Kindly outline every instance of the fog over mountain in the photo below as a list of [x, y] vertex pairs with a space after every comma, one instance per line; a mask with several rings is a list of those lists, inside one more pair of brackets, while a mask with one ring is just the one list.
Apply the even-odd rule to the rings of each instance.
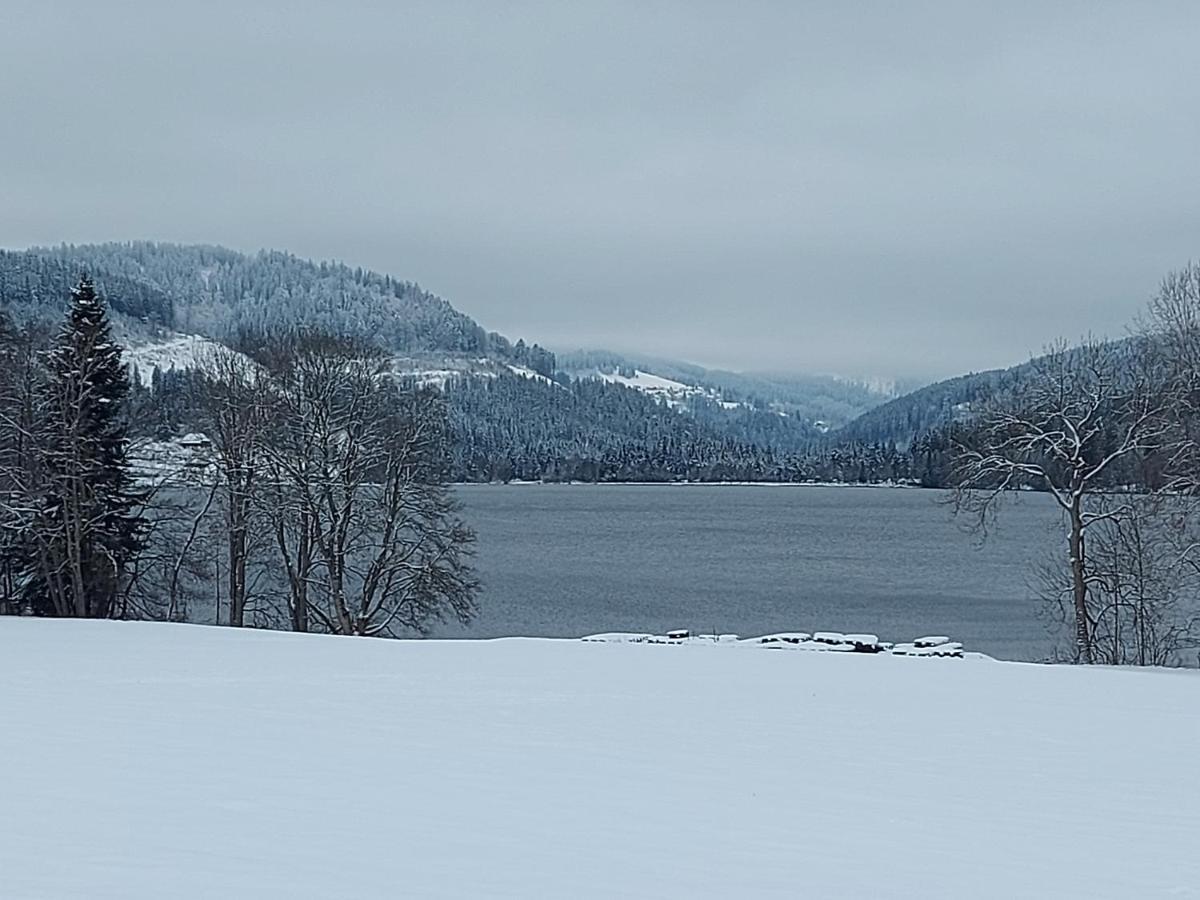
[[1200, 182], [1193, 177], [1200, 97], [1200, 9], [1192, 4], [1077, 4], [1010, 4], [992, 11], [945, 2], [851, 10], [843, 4], [332, 4], [102, 4], [9, 0], [2, 15], [5, 140], [0, 143], [0, 247], [140, 238], [288, 249], [304, 257], [333, 258], [421, 283], [488, 328], [555, 347], [597, 347], [680, 358], [719, 368], [932, 378], [1016, 363], [1058, 335], [1119, 334], [1168, 270], [1195, 256], [1200, 246]]

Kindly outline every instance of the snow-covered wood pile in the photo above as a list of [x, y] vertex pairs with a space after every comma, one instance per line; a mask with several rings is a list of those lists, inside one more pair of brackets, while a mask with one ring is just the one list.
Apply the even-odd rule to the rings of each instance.
[[966, 654], [961, 643], [944, 636], [928, 636], [902, 643], [882, 642], [876, 634], [862, 633], [845, 634], [831, 631], [805, 632], [782, 632], [744, 639], [732, 634], [692, 634], [687, 629], [670, 630], [662, 635], [643, 633], [611, 632], [585, 636], [582, 640], [590, 642], [668, 644], [724, 644], [780, 650], [789, 649], [812, 651], [875, 654], [884, 653], [904, 656], [961, 658], [965, 656], [982, 657], [979, 653]]
[[582, 641], [591, 642], [620, 643], [673, 644], [739, 644], [739, 636], [732, 634], [701, 634], [693, 635], [686, 629], [670, 630], [662, 635], [642, 633], [613, 632], [596, 634], [583, 637]]
[[896, 655], [950, 657], [961, 658], [963, 654], [963, 648], [961, 643], [952, 641], [946, 636], [929, 636], [919, 638], [910, 643], [897, 644], [892, 650]]

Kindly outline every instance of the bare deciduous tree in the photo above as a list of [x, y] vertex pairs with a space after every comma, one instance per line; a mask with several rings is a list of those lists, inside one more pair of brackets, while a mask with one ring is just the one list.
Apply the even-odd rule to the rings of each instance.
[[11, 613], [30, 610], [29, 598], [21, 596], [20, 585], [23, 559], [28, 552], [30, 539], [25, 527], [29, 520], [28, 504], [40, 480], [40, 461], [35, 440], [37, 432], [37, 392], [44, 374], [38, 350], [50, 341], [49, 334], [35, 326], [18, 327], [6, 318], [0, 320], [0, 548], [2, 571], [3, 606]]
[[[1111, 509], [1118, 514], [1096, 520], [1088, 532], [1088, 602], [1094, 661], [1112, 665], [1180, 665], [1200, 643], [1200, 612], [1196, 600], [1200, 582], [1200, 570], [1197, 566], [1195, 534], [1189, 536], [1190, 520], [1183, 497], [1143, 494], [1139, 495], [1098, 495], [1092, 499], [1095, 513]], [[1072, 582], [1069, 574], [1053, 559], [1038, 572], [1042, 595], [1057, 621], [1067, 623], [1074, 619]]]
[[236, 628], [244, 625], [248, 599], [248, 568], [258, 534], [255, 530], [262, 469], [261, 445], [267, 420], [268, 389], [261, 370], [245, 356], [222, 349], [210, 355], [203, 363], [204, 380], [201, 401], [217, 471], [225, 522], [228, 623]]
[[1067, 525], [1068, 565], [1076, 660], [1095, 662], [1094, 631], [1096, 624], [1089, 600], [1091, 581], [1085, 536], [1095, 525], [1127, 516], [1132, 508], [1128, 502], [1094, 504], [1092, 499], [1145, 478], [1145, 461], [1164, 452], [1175, 440], [1174, 396], [1164, 375], [1161, 356], [1152, 341], [1132, 340], [1114, 344], [1089, 339], [1076, 349], [1060, 344], [1031, 364], [1031, 371], [1017, 389], [994, 399], [979, 416], [967, 439], [956, 448], [953, 497], [956, 511], [970, 516], [975, 526], [984, 530], [1004, 500], [1015, 490], [1035, 489], [1047, 492], [1063, 512]]
[[276, 541], [288, 575], [293, 623], [341, 634], [394, 635], [405, 629], [425, 631], [432, 622], [451, 616], [465, 622], [474, 614], [477, 586], [468, 563], [473, 534], [457, 517], [457, 507], [440, 481], [446, 425], [440, 399], [426, 391], [401, 391], [387, 373], [387, 359], [357, 341], [311, 333], [294, 339], [270, 364], [275, 400], [273, 426], [261, 448], [272, 473]]
[[201, 592], [209, 576], [209, 563], [216, 534], [214, 506], [221, 484], [217, 478], [209, 478], [206, 485], [185, 468], [156, 473], [154, 488], [149, 491], [142, 512], [148, 523], [145, 548], [134, 561], [123, 597], [124, 615], [128, 617], [167, 621], [187, 621], [192, 602], [201, 600]]
[[1165, 464], [1171, 490], [1181, 493], [1196, 493], [1200, 487], [1200, 263], [1191, 263], [1183, 269], [1167, 274], [1151, 302], [1141, 324], [1143, 339], [1159, 347], [1164, 360], [1165, 369], [1173, 384], [1174, 414], [1179, 432], [1172, 454]]

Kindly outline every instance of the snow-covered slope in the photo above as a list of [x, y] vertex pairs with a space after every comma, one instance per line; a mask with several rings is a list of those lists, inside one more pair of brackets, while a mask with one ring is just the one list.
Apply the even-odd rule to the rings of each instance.
[[966, 660], [920, 660], [892, 657], [514, 639], [491, 642], [393, 642], [135, 623], [0, 619], [0, 759], [6, 760], [0, 819], [0, 896], [26, 898], [299, 897], [1193, 897], [1200, 888], [1200, 785], [1194, 757], [1200, 738], [1200, 678], [1192, 673], [1085, 670]]
[[[135, 366], [142, 384], [150, 385], [154, 368], [164, 371], [192, 369], [203, 366], [218, 355], [238, 353], [227, 346], [198, 335], [169, 332], [156, 337], [130, 340], [124, 351], [125, 363]], [[487, 358], [476, 358], [460, 355], [423, 354], [398, 356], [392, 358], [392, 371], [398, 375], [412, 378], [422, 385], [442, 387], [450, 380], [460, 377], [496, 377], [500, 374], [511, 374], [549, 384], [553, 383], [550, 379], [526, 367], [500, 362]]]
[[160, 338], [130, 341], [123, 352], [125, 362], [136, 367], [139, 380], [146, 385], [151, 384], [154, 368], [164, 371], [192, 369], [203, 366], [219, 355], [236, 352], [219, 343], [197, 335], [172, 333]]
[[810, 424], [817, 432], [839, 427], [898, 393], [902, 386], [893, 380], [848, 378], [832, 375], [741, 373], [703, 367], [691, 363], [636, 354], [620, 354], [602, 350], [560, 352], [557, 359], [560, 369], [575, 378], [599, 378], [624, 385], [658, 397], [669, 405], [689, 405], [692, 400], [700, 398], [728, 409], [741, 408], [775, 413]]
[[618, 384], [637, 390], [652, 396], [669, 405], [677, 405], [693, 397], [702, 396], [717, 400], [715, 393], [694, 385], [687, 384], [637, 369], [630, 375], [625, 375], [617, 371], [606, 371], [597, 369], [590, 375], [606, 382]]
[[633, 370], [633, 375], [625, 375], [618, 371], [607, 371], [598, 369], [590, 372], [583, 373], [584, 377], [594, 377], [609, 383], [618, 384], [641, 392], [651, 396], [669, 407], [677, 407], [694, 398], [702, 398], [718, 404], [726, 410], [735, 409], [747, 405], [741, 402], [723, 400], [720, 392], [714, 389], [686, 383], [637, 369]]

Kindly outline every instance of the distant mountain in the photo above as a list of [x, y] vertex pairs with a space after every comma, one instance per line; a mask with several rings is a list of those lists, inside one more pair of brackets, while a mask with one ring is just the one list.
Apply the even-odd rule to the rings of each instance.
[[920, 388], [867, 411], [841, 428], [827, 434], [830, 445], [873, 444], [908, 449], [929, 432], [955, 422], [967, 421], [979, 404], [998, 393], [1013, 389], [1029, 369], [1029, 362], [1012, 367], [962, 375]]
[[113, 311], [117, 329], [138, 375], [139, 390], [151, 391], [138, 425], [160, 437], [183, 433], [196, 426], [187, 373], [218, 344], [249, 351], [266, 336], [306, 327], [371, 340], [391, 354], [396, 375], [443, 391], [456, 438], [451, 468], [458, 478], [708, 478], [757, 480], [796, 476], [795, 463], [823, 429], [770, 393], [758, 397], [729, 373], [709, 373], [710, 387], [679, 385], [680, 397], [666, 375], [648, 392], [646, 380], [575, 376], [560, 370], [552, 352], [487, 330], [443, 299], [410, 282], [337, 263], [314, 263], [280, 252], [240, 253], [223, 248], [141, 242], [41, 248], [0, 254], [0, 303], [14, 318], [60, 321], [70, 288], [84, 270], [91, 274]]
[[443, 299], [410, 282], [337, 263], [314, 263], [277, 251], [243, 254], [220, 247], [143, 243], [114, 243], [0, 252], [0, 306], [17, 320], [60, 320], [70, 287], [82, 271], [90, 272], [111, 308], [143, 396], [138, 427], [159, 436], [181, 434], [196, 427], [187, 373], [218, 346], [250, 349], [265, 335], [310, 327], [371, 340], [391, 354], [394, 374], [444, 394], [455, 440], [447, 466], [458, 479], [711, 480], [901, 480], [914, 478], [912, 461], [905, 452], [930, 430], [968, 415], [973, 405], [1018, 377], [1020, 368], [961, 376], [896, 397], [900, 382], [827, 376], [740, 374], [667, 359], [602, 351], [578, 351], [559, 355], [488, 330]]
[[[306, 326], [369, 339], [396, 353], [435, 352], [492, 356], [525, 364], [548, 375], [553, 373], [553, 355], [488, 331], [444, 300], [413, 283], [338, 263], [316, 263], [274, 250], [248, 255], [215, 246], [136, 242], [42, 248], [0, 256], [0, 279], [9, 271], [16, 277], [31, 269], [42, 272], [36, 299], [15, 282], [8, 289], [0, 281], [0, 299], [9, 304], [49, 304], [56, 316], [66, 299], [62, 284], [73, 283], [81, 270], [94, 274], [101, 294], [107, 296], [127, 327], [144, 333], [149, 325], [229, 343], [248, 335], [269, 333]], [[125, 298], [147, 291], [156, 301], [148, 317]], [[57, 290], [47, 290], [47, 283], [58, 279]]]
[[592, 350], [557, 354], [559, 369], [579, 378], [594, 377], [621, 383], [685, 406], [701, 398], [731, 410], [739, 408], [771, 413], [798, 421], [816, 435], [841, 427], [865, 412], [897, 396], [904, 386], [895, 381], [853, 379], [835, 376], [785, 374], [748, 374], [706, 368], [689, 363], [651, 356]]

